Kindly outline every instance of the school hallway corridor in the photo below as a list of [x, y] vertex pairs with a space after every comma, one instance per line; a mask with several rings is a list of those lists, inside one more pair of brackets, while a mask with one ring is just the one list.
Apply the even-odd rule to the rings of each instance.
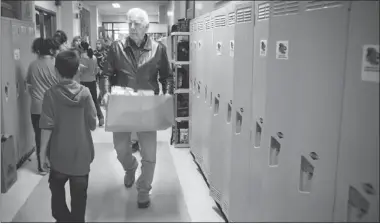
[[[137, 191], [135, 186], [127, 190], [123, 184], [124, 172], [116, 156], [116, 152], [113, 148], [112, 133], [105, 132], [103, 127], [96, 129], [93, 133], [95, 148], [95, 159], [91, 166], [86, 215], [86, 222], [224, 222], [215, 203], [209, 195], [209, 190], [190, 153], [189, 149], [180, 149], [170, 146], [169, 142], [172, 130], [158, 132], [157, 159], [155, 175], [151, 193], [152, 205], [147, 209], [137, 209]], [[54, 222], [51, 212], [50, 202], [51, 194], [48, 184], [48, 175], [44, 176], [37, 175], [37, 161], [34, 153], [18, 171], [18, 180], [8, 193], [2, 196], [1, 205], [1, 222]], [[66, 183], [66, 200], [70, 208], [70, 202], [69, 185]], [[139, 151], [135, 156], [140, 160]], [[140, 174], [139, 168], [136, 175]]]

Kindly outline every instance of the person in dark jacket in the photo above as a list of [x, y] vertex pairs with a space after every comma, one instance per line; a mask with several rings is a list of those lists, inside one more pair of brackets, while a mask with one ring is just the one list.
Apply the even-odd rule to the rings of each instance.
[[[116, 41], [112, 43], [107, 56], [107, 60], [104, 67], [104, 71], [107, 76], [114, 76], [114, 86], [128, 87], [135, 90], [153, 90], [156, 95], [160, 94], [159, 80], [162, 85], [162, 92], [167, 95], [173, 94], [173, 76], [164, 44], [158, 43], [147, 36], [147, 32], [149, 27], [149, 19], [147, 14], [144, 10], [137, 8], [132, 8], [127, 14], [127, 21], [129, 25], [129, 36], [124, 40]], [[141, 175], [137, 181], [138, 199], [138, 208], [148, 208], [150, 204], [149, 193], [152, 187], [153, 176], [155, 168], [156, 159], [157, 137], [157, 131], [150, 132], [141, 132], [137, 134], [141, 147], [142, 164]], [[131, 133], [113, 132], [114, 146], [117, 152], [119, 161], [122, 165], [125, 171], [124, 183], [127, 188], [131, 188], [135, 181], [135, 174], [138, 164], [136, 158], [132, 155], [131, 140]]]

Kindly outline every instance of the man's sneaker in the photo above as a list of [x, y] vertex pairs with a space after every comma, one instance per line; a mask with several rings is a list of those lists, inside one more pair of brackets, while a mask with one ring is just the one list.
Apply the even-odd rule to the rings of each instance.
[[135, 175], [137, 168], [136, 166], [136, 168], [132, 169], [134, 170], [128, 171], [125, 173], [124, 182], [125, 187], [128, 188], [132, 187], [135, 181]]
[[138, 194], [138, 208], [143, 209], [148, 208], [150, 205], [150, 199], [149, 194]]
[[104, 124], [104, 118], [100, 118], [99, 121], [99, 127], [102, 127]]

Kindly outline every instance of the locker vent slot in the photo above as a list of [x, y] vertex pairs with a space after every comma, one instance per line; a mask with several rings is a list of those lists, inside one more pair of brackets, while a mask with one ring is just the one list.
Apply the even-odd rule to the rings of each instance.
[[270, 12], [270, 4], [268, 3], [262, 3], [258, 5], [258, 16], [257, 20], [259, 21], [266, 20], [269, 18]]
[[209, 19], [207, 22], [206, 20], [206, 30], [209, 30], [211, 27], [211, 23]]
[[237, 9], [236, 18], [236, 22], [237, 24], [245, 22], [244, 21], [244, 13], [243, 9], [239, 9], [238, 11]]
[[236, 20], [236, 16], [234, 12], [230, 13], [229, 12], [228, 19], [228, 24], [229, 26], [234, 25], [236, 21], [234, 20]]
[[195, 33], [197, 30], [197, 23], [194, 23], [196, 24], [192, 24], [194, 25], [193, 30]]
[[298, 13], [299, 11], [299, 2], [297, 1], [275, 1], [274, 3], [273, 1], [272, 15], [274, 16], [278, 16], [293, 15]]
[[198, 23], [198, 30], [201, 31], [205, 28], [203, 27], [204, 25], [203, 21], [202, 21]]
[[226, 26], [226, 16], [222, 15], [215, 17], [215, 27], [217, 28]]
[[329, 8], [333, 8], [342, 6], [342, 2], [340, 1], [308, 1], [306, 9], [306, 11], [311, 11], [316, 10]]
[[212, 18], [210, 21], [210, 25], [212, 30], [214, 27], [214, 22], [215, 24], [214, 20], [215, 22], [215, 18]]
[[247, 7], [244, 11], [244, 22], [248, 23], [252, 21], [252, 9], [250, 6], [248, 9]]
[[214, 186], [210, 186], [210, 194], [211, 196], [217, 203], [221, 204], [221, 195], [220, 191], [217, 190]]
[[229, 213], [229, 205], [227, 201], [225, 199], [222, 204], [222, 211], [225, 212], [223, 213], [228, 215]]
[[247, 8], [238, 9], [236, 15], [237, 24], [243, 23], [246, 22], [251, 22], [252, 20], [252, 9], [251, 7], [247, 7]]

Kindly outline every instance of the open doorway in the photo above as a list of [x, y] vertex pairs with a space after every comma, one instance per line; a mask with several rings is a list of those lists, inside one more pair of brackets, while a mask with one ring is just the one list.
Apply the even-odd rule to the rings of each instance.
[[56, 15], [53, 11], [46, 10], [40, 7], [36, 6], [35, 10], [36, 22], [36, 37], [40, 37], [47, 38], [52, 37], [56, 31]]

